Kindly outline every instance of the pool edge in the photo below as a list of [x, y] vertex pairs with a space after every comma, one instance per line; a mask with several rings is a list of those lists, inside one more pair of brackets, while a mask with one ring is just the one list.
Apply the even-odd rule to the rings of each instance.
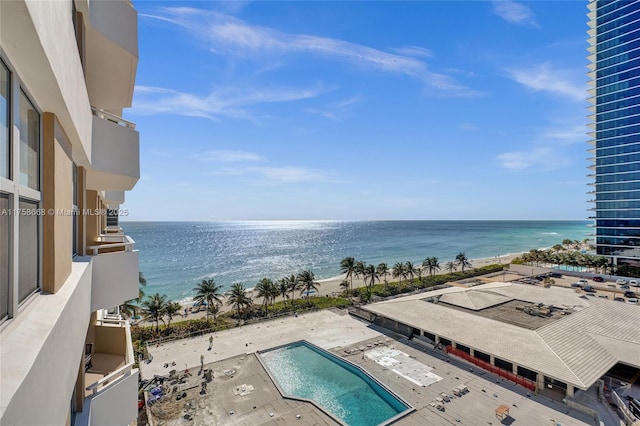
[[375, 426], [385, 426], [390, 425], [416, 411], [417, 409], [371, 374], [360, 366], [336, 354], [322, 348], [306, 340], [303, 339], [283, 344], [255, 352], [256, 357], [274, 385], [283, 398], [306, 402], [311, 404], [342, 426], [350, 426], [337, 417], [322, 405], [313, 400], [284, 393], [278, 382], [273, 376], [271, 372], [261, 358], [261, 354], [296, 344], [305, 344], [320, 352], [327, 354], [340, 360], [364, 373], [368, 378], [375, 382], [405, 405], [407, 409], [380, 423]]

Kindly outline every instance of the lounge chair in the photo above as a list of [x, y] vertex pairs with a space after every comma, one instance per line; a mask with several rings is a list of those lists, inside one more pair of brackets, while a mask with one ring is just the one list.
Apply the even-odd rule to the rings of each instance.
[[442, 397], [443, 401], [448, 402], [450, 401], [449, 395], [444, 392], [439, 395]]

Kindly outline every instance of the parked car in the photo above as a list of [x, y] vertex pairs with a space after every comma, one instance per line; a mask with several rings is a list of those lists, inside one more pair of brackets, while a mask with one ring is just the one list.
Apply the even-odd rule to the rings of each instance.
[[577, 287], [581, 288], [584, 287], [584, 284], [580, 282], [575, 282], [571, 284], [571, 287]]
[[620, 302], [625, 302], [626, 300], [624, 298], [620, 297], [616, 297], [612, 300]]
[[549, 277], [556, 278], [562, 278], [562, 274], [555, 272], [551, 272], [550, 274], [549, 272]]
[[598, 291], [595, 289], [590, 285], [585, 285], [582, 290], [588, 293], [595, 293]]
[[623, 284], [625, 285], [622, 285], [618, 288], [625, 290], [631, 289], [630, 288], [628, 284]]
[[617, 279], [616, 282], [616, 284], [620, 285], [624, 285], [627, 284], [627, 281], [623, 279]]
[[640, 287], [640, 285], [638, 281], [639, 280], [632, 279], [634, 280], [630, 280], [629, 283], [630, 286], [639, 287]]
[[608, 299], [608, 296], [606, 295], [600, 295], [598, 296], [599, 298]]
[[634, 298], [636, 297], [636, 293], [633, 291], [625, 291], [624, 293], [624, 297], [630, 298]]
[[597, 282], [603, 282], [605, 281], [603, 277], [599, 276], [594, 276], [592, 279], [592, 281]]
[[636, 298], [629, 298], [628, 300], [627, 298], [627, 303], [633, 304], [637, 305], [638, 303], [638, 299]]
[[614, 283], [607, 283], [607, 287], [614, 288], [616, 288], [616, 284]]

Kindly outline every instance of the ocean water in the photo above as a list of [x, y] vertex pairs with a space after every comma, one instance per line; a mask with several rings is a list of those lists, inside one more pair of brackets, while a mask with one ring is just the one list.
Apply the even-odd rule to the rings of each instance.
[[537, 248], [550, 247], [567, 239], [583, 241], [592, 230], [588, 227], [589, 221], [218, 221], [214, 222], [121, 222], [121, 228], [136, 241], [136, 247], [140, 252], [140, 268], [147, 280], [146, 294], [158, 292], [176, 301], [189, 300], [194, 296], [192, 289], [203, 279], [212, 278], [226, 289], [234, 282], [243, 282], [249, 289], [264, 277], [276, 280], [304, 269], [311, 269], [318, 279], [329, 278], [340, 274], [339, 261], [348, 256], [376, 265], [385, 261], [391, 268], [394, 263], [410, 261], [420, 265], [426, 257], [436, 256], [442, 265], [463, 251], [469, 259], [485, 258]]

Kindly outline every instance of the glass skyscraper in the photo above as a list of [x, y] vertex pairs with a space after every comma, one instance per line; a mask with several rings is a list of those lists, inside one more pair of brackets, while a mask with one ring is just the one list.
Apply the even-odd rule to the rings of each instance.
[[591, 0], [589, 4], [589, 79], [591, 143], [593, 179], [593, 205], [597, 254], [609, 257], [620, 273], [640, 273], [640, 1], [616, 0]]

